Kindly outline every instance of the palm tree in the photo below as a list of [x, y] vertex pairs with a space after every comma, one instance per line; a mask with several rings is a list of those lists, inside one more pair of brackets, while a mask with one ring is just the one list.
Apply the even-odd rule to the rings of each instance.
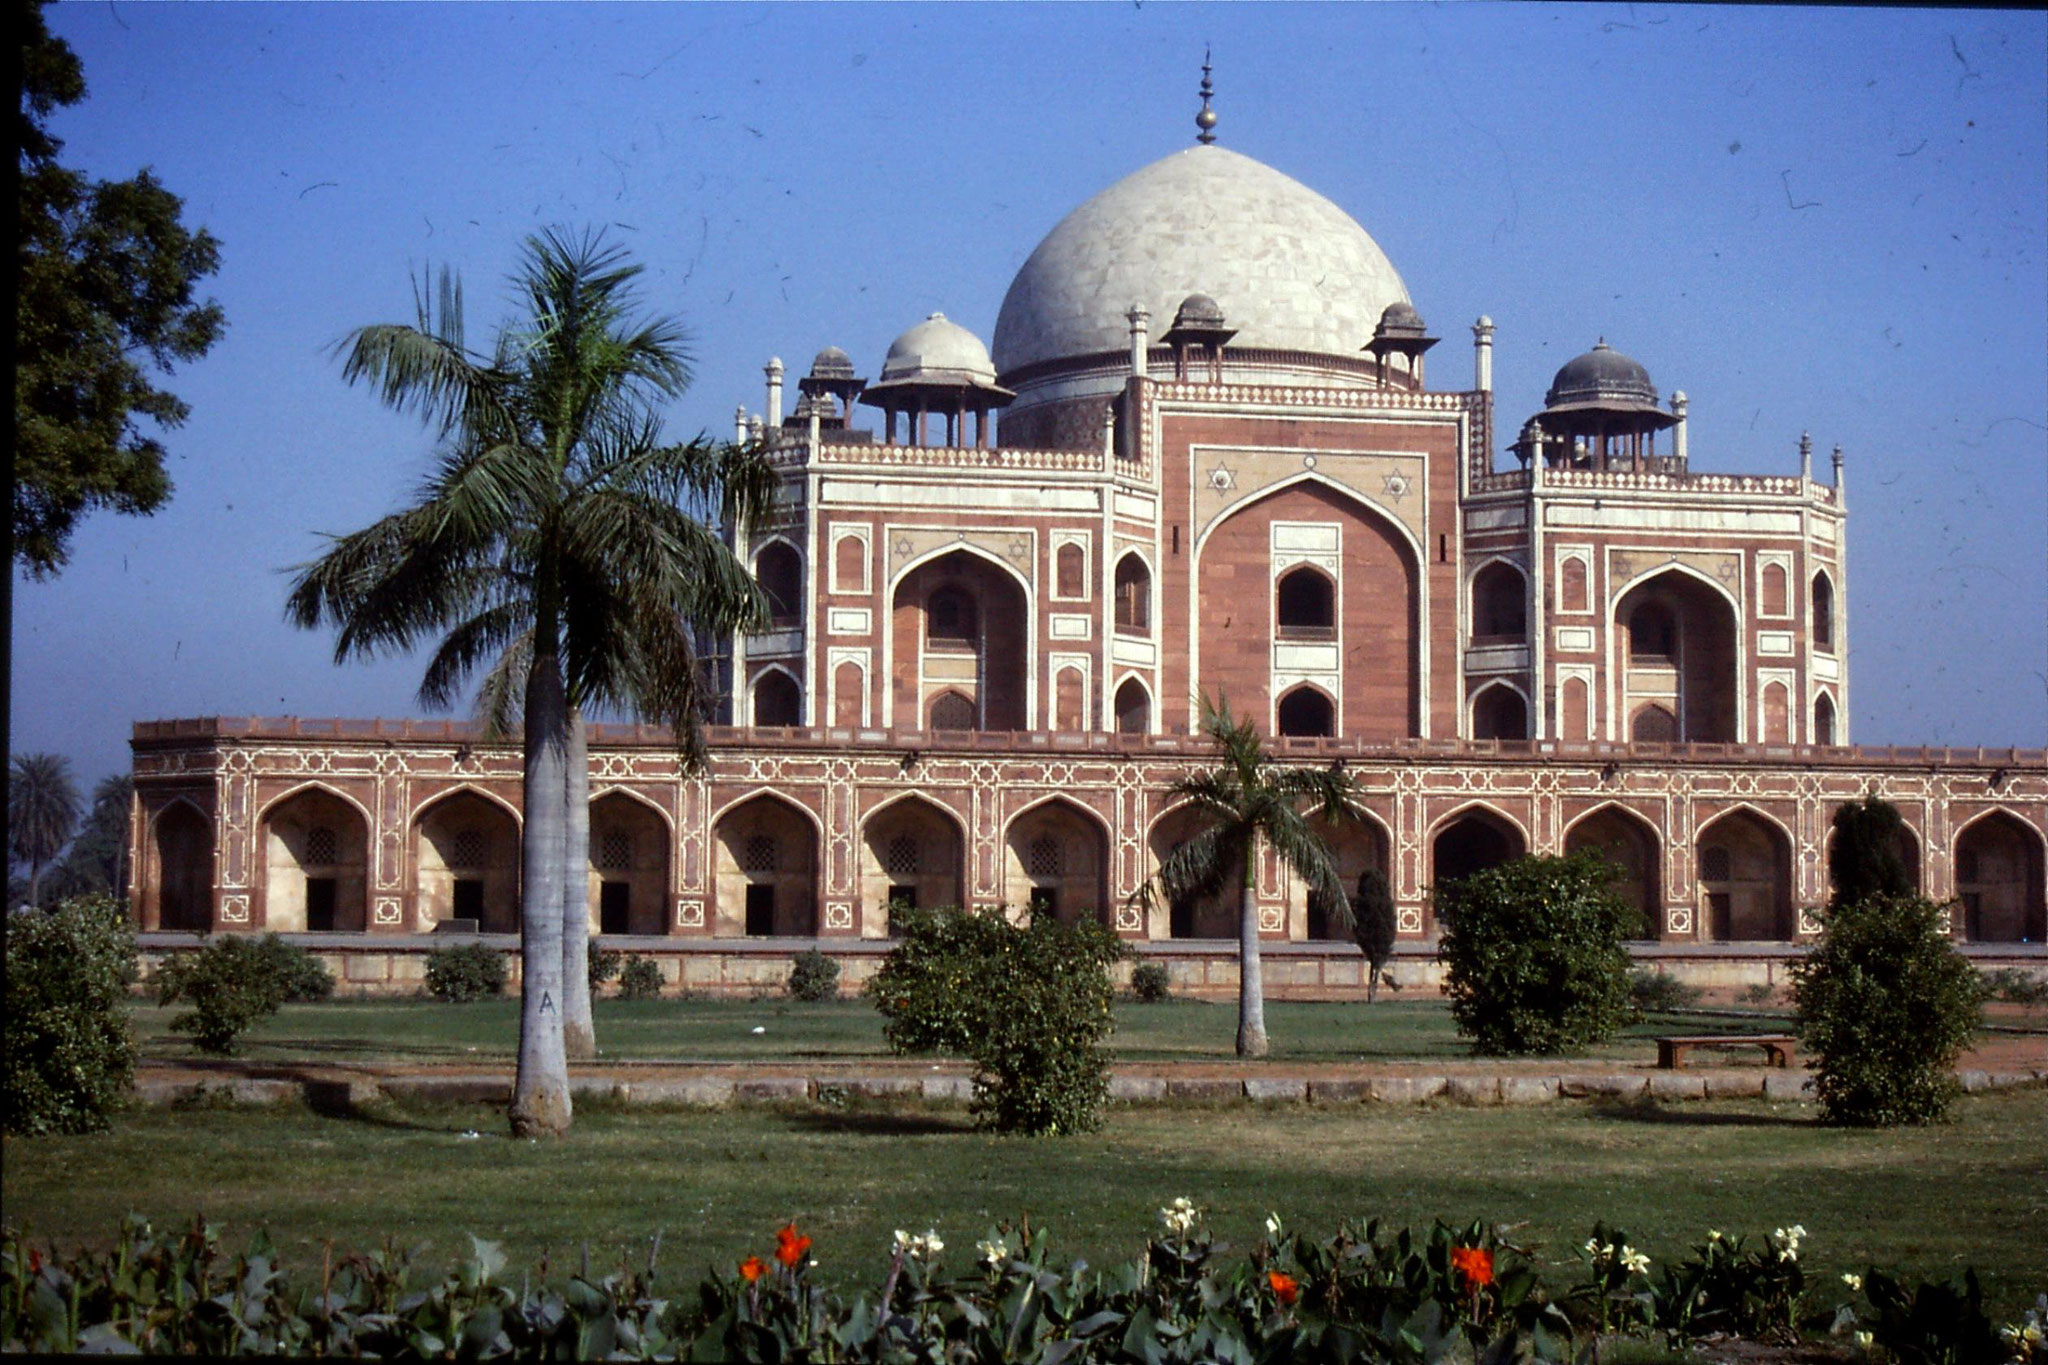
[[29, 901], [39, 905], [42, 869], [55, 859], [69, 841], [79, 818], [80, 800], [67, 758], [56, 754], [37, 752], [12, 756], [8, 800], [8, 848], [11, 860], [30, 865]]
[[[570, 849], [572, 715], [607, 708], [669, 725], [688, 764], [702, 763], [699, 723], [706, 702], [694, 633], [747, 630], [765, 618], [765, 599], [726, 542], [690, 509], [707, 509], [742, 536], [773, 499], [774, 477], [757, 452], [706, 441], [662, 443], [655, 403], [684, 389], [690, 376], [681, 329], [669, 319], [632, 320], [638, 268], [596, 234], [573, 240], [551, 230], [528, 240], [515, 282], [528, 318], [500, 333], [489, 358], [464, 345], [460, 285], [443, 272], [437, 309], [421, 290], [418, 325], [365, 326], [340, 344], [346, 379], [373, 384], [390, 407], [419, 414], [446, 445], [413, 505], [333, 542], [321, 559], [299, 566], [286, 611], [296, 625], [336, 627], [336, 661], [405, 651], [438, 636], [418, 694], [429, 706], [451, 705], [474, 673], [485, 672], [477, 703], [487, 731], [517, 714], [523, 734], [522, 1033], [511, 1121], [515, 1135], [559, 1135], [571, 1122], [565, 1051], [566, 961], [584, 937], [587, 851]], [[576, 906], [578, 933], [564, 935], [564, 908]]]
[[1260, 1057], [1268, 1053], [1261, 974], [1256, 886], [1257, 853], [1267, 846], [1346, 922], [1350, 920], [1348, 898], [1330, 852], [1310, 824], [1312, 818], [1335, 821], [1355, 818], [1356, 783], [1339, 767], [1320, 769], [1283, 766], [1269, 757], [1251, 720], [1234, 720], [1226, 702], [1201, 698], [1201, 727], [1215, 745], [1220, 763], [1213, 769], [1173, 783], [1169, 795], [1187, 802], [1204, 822], [1204, 828], [1170, 854], [1134, 898], [1147, 909], [1160, 893], [1170, 902], [1215, 892], [1235, 870], [1240, 876], [1240, 1008], [1236, 1050], [1239, 1056]]

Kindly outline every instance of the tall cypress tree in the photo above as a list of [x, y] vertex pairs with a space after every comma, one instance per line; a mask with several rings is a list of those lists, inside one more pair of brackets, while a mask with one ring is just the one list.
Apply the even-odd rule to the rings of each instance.
[[1917, 892], [1898, 849], [1903, 821], [1896, 808], [1873, 794], [1856, 803], [1841, 805], [1833, 819], [1834, 838], [1829, 853], [1829, 872], [1833, 890], [1828, 908], [1837, 909], [1876, 896], [1912, 896]]

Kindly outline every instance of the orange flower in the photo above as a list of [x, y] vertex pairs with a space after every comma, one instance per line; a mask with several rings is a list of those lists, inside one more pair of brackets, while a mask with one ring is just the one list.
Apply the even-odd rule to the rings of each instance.
[[1450, 1253], [1451, 1267], [1464, 1278], [1467, 1287], [1475, 1291], [1491, 1284], [1494, 1276], [1493, 1256], [1487, 1249], [1474, 1247], [1454, 1247]]
[[777, 1243], [775, 1257], [784, 1267], [794, 1269], [803, 1262], [812, 1243], [812, 1239], [798, 1234], [793, 1222], [778, 1230], [776, 1237]]
[[767, 1273], [768, 1265], [758, 1257], [750, 1255], [738, 1265], [739, 1273], [748, 1283], [753, 1283]]
[[1280, 1306], [1291, 1306], [1297, 1301], [1299, 1294], [1299, 1287], [1297, 1279], [1278, 1271], [1269, 1271], [1266, 1276]]

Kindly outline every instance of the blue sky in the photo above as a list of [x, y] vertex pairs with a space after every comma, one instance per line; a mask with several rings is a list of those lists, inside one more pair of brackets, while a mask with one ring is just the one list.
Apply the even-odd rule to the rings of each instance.
[[1469, 382], [1469, 322], [1494, 318], [1500, 427], [1509, 433], [1537, 406], [1554, 369], [1602, 335], [1689, 397], [1696, 469], [1791, 473], [1801, 430], [1848, 453], [1853, 736], [1861, 743], [2048, 744], [2048, 18], [2037, 12], [1482, 5], [67, 5], [48, 16], [84, 59], [91, 97], [56, 120], [69, 162], [114, 177], [151, 164], [222, 243], [226, 340], [171, 382], [194, 415], [170, 440], [175, 498], [157, 517], [89, 520], [60, 579], [16, 585], [13, 748], [70, 754], [84, 782], [123, 768], [133, 719], [210, 714], [415, 715], [419, 659], [334, 667], [329, 638], [283, 624], [284, 569], [396, 505], [427, 466], [428, 439], [341, 379], [330, 349], [353, 325], [410, 319], [413, 275], [446, 264], [464, 273], [475, 335], [508, 316], [503, 280], [523, 235], [543, 225], [606, 225], [644, 261], [649, 305], [682, 315], [696, 337], [697, 385], [671, 412], [675, 432], [728, 432], [735, 403], [762, 406], [760, 367], [774, 353], [799, 370], [821, 346], [839, 344], [872, 376], [891, 337], [937, 308], [987, 338], [1009, 278], [1061, 215], [1117, 178], [1188, 143], [1203, 47], [1214, 45], [1221, 142], [1299, 179], [1348, 210], [1388, 252], [1437, 335], [1436, 382]]

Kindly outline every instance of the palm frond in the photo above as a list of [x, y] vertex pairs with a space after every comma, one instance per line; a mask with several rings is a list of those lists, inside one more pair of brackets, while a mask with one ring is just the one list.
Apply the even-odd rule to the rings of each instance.
[[529, 603], [515, 598], [496, 602], [450, 628], [430, 659], [418, 691], [421, 702], [429, 707], [440, 708], [452, 705], [467, 679], [480, 667], [493, 666], [519, 639], [525, 639], [530, 650], [532, 621]]
[[480, 681], [473, 711], [479, 738], [486, 742], [504, 742], [520, 732], [528, 667], [532, 653], [531, 632], [520, 635], [510, 643]]

